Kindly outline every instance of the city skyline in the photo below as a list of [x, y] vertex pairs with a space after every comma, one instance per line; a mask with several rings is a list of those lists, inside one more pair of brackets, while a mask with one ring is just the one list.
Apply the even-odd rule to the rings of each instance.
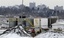
[[[63, 5], [64, 1], [64, 0], [51, 0], [53, 1], [49, 0], [24, 0], [24, 3], [23, 4], [27, 6], [29, 6], [30, 1], [31, 2], [35, 2], [37, 7], [37, 5], [40, 5], [45, 4], [47, 6], [52, 9], [54, 9], [54, 6], [58, 5], [59, 6], [63, 6], [64, 8], [64, 3]], [[11, 6], [18, 5], [22, 4], [22, 0], [0, 0], [0, 6]]]

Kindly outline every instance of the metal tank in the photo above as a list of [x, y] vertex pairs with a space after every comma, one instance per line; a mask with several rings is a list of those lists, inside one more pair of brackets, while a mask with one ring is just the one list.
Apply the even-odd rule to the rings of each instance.
[[18, 25], [18, 23], [17, 18], [10, 18], [9, 21], [9, 27], [13, 27], [17, 25]]
[[34, 24], [33, 19], [29, 18], [27, 19], [26, 20], [26, 28], [27, 30], [31, 28], [32, 27], [34, 27], [33, 22]]

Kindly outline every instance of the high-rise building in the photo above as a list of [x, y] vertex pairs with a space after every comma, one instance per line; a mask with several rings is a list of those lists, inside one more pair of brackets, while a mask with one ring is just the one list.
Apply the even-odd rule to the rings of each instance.
[[63, 10], [63, 6], [58, 6], [58, 5], [54, 7], [54, 10], [61, 11]]
[[29, 6], [31, 9], [36, 7], [36, 4], [33, 2], [34, 3], [30, 3]]

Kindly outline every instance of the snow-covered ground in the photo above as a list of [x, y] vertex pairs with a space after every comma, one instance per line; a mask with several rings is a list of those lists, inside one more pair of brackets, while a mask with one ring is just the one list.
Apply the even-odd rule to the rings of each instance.
[[[0, 30], [0, 32], [3, 32], [3, 33], [0, 34], [0, 38], [32, 38], [31, 35], [29, 34], [23, 28], [22, 26], [19, 26], [19, 27], [16, 26], [15, 28], [17, 29], [11, 28], [12, 30], [9, 31], [5, 31], [3, 32], [3, 30]], [[14, 31], [15, 30], [15, 32]], [[7, 32], [8, 32], [8, 33]], [[21, 33], [20, 32], [21, 32]], [[18, 34], [17, 33], [18, 33]], [[19, 33], [20, 33], [20, 34]], [[2, 34], [2, 35], [1, 35]]]
[[24, 37], [19, 35], [15, 33], [4, 34], [0, 36], [0, 38], [64, 38], [64, 35], [62, 33], [58, 33], [48, 32], [46, 33], [42, 33], [34, 37], [28, 37], [30, 36], [25, 37], [27, 36]]
[[58, 19], [55, 24], [54, 22], [52, 25], [52, 29], [59, 29], [57, 28], [62, 29], [63, 32], [64, 30], [64, 19]]
[[0, 38], [33, 38], [31, 37], [24, 37], [20, 36], [15, 33], [8, 33], [10, 34], [5, 34], [0, 36]]
[[0, 34], [4, 32], [6, 29], [0, 29]]
[[10, 19], [9, 18], [5, 18], [1, 17], [3, 18], [0, 17], [0, 29], [3, 27], [9, 27], [9, 22], [6, 22]]
[[42, 33], [36, 36], [35, 38], [64, 38], [64, 35], [59, 33], [47, 32], [48, 33], [43, 33], [42, 35]]

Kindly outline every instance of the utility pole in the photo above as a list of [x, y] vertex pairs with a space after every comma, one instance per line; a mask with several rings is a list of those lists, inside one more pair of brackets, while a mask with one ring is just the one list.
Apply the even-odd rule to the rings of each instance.
[[22, 4], [23, 6], [23, 2], [25, 1], [22, 0]]

